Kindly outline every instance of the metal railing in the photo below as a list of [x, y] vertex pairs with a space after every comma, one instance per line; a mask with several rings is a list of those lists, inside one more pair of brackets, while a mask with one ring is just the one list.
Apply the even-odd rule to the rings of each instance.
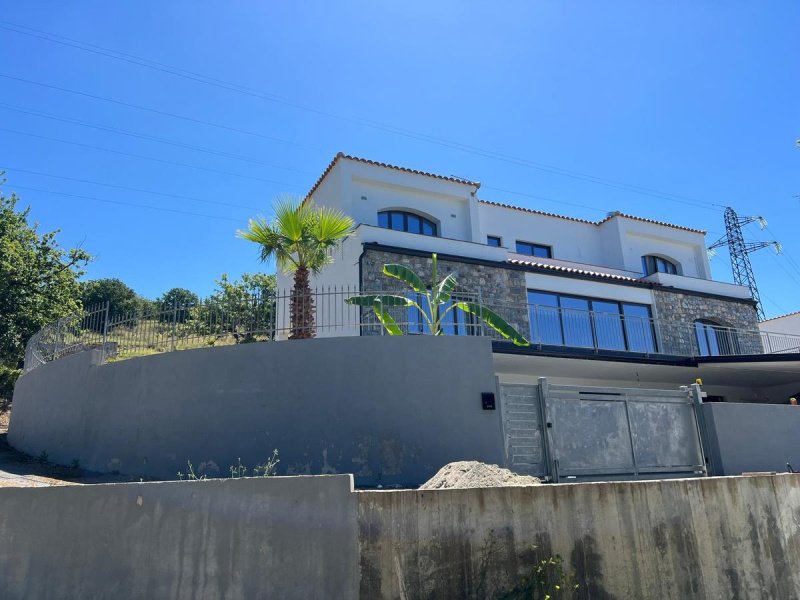
[[[93, 306], [78, 314], [65, 317], [43, 328], [30, 339], [26, 347], [24, 371], [29, 371], [44, 363], [87, 349], [100, 349], [104, 361], [185, 349], [306, 337], [332, 337], [387, 334], [370, 307], [351, 306], [345, 300], [360, 294], [404, 293], [386, 290], [370, 292], [351, 287], [315, 288], [307, 298], [288, 291], [223, 300], [213, 298], [191, 305], [158, 306], [149, 303], [127, 313], [118, 313], [108, 304]], [[596, 312], [537, 305], [499, 303], [478, 293], [458, 293], [456, 299], [475, 301], [496, 312], [529, 339], [534, 347], [576, 348], [595, 351], [691, 357], [707, 355], [734, 355], [774, 353], [800, 353], [800, 336], [795, 336], [704, 325], [705, 344], [701, 345], [698, 332], [693, 325], [635, 315]], [[443, 323], [442, 333], [446, 335], [485, 335], [502, 339], [477, 318], [459, 311], [451, 311]], [[417, 308], [389, 307], [387, 311], [403, 333], [424, 335], [432, 333]], [[413, 296], [428, 311], [424, 297]]]

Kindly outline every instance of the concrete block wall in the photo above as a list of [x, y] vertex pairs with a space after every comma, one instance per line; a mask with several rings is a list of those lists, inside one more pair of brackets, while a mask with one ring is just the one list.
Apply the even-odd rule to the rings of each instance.
[[787, 599], [800, 597], [800, 538], [795, 516], [800, 512], [800, 475], [773, 476], [448, 490], [353, 491], [350, 476], [284, 477], [192, 482], [142, 483], [42, 488], [0, 489], [0, 594], [5, 599], [137, 598], [210, 599], [222, 598], [349, 599], [503, 598], [522, 583], [538, 560], [560, 554], [566, 571], [575, 571], [579, 599]]
[[335, 476], [276, 478], [0, 489], [0, 597], [7, 600], [116, 598], [123, 599], [166, 598], [181, 600], [252, 598], [357, 598], [358, 565], [357, 516], [350, 476]]
[[800, 476], [784, 475], [767, 477], [547, 485], [535, 487], [357, 493], [359, 502], [361, 598], [476, 598], [531, 597], [510, 595], [538, 560], [560, 554], [566, 571], [575, 571], [580, 586], [577, 599], [763, 599], [800, 598], [800, 571], [792, 566], [800, 559], [800, 537], [796, 517], [800, 508]]
[[703, 407], [710, 445], [707, 451], [711, 456], [715, 475], [739, 475], [745, 472], [785, 472], [787, 463], [800, 471], [800, 407], [788, 405], [741, 403], [705, 403]]
[[35, 457], [46, 451], [50, 460], [67, 465], [76, 460], [89, 470], [173, 479], [191, 461], [200, 474], [225, 477], [239, 459], [251, 469], [279, 449], [279, 474], [315, 474], [354, 473], [358, 486], [416, 486], [428, 480], [442, 465], [463, 459], [501, 464], [504, 458], [500, 411], [482, 410], [481, 393], [496, 390], [490, 340], [484, 337], [380, 337], [349, 337], [249, 344], [174, 352], [99, 365], [99, 352], [85, 352], [53, 361], [22, 376], [16, 385], [9, 437], [11, 445]]

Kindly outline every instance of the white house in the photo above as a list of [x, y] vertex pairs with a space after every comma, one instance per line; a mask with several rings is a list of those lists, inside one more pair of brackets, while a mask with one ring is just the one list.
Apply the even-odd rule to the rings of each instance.
[[[704, 230], [615, 212], [596, 222], [520, 207], [479, 197], [480, 183], [339, 154], [333, 159], [308, 194], [317, 204], [335, 207], [354, 218], [357, 228], [337, 253], [334, 263], [316, 278], [318, 336], [381, 334], [371, 311], [343, 305], [344, 292], [327, 290], [398, 291], [404, 288], [381, 273], [384, 263], [405, 263], [424, 277], [430, 277], [431, 253], [438, 253], [440, 271], [457, 273], [460, 294], [473, 296], [502, 316], [532, 342], [522, 349], [498, 338], [494, 344], [497, 373], [502, 382], [530, 383], [545, 375], [552, 381], [597, 385], [640, 386], [673, 388], [702, 378], [711, 400], [783, 402], [800, 391], [797, 349], [800, 338], [762, 334], [749, 289], [712, 279]], [[491, 334], [469, 317], [459, 316], [447, 323], [448, 334]], [[405, 309], [392, 315], [408, 333], [424, 333], [419, 315]], [[279, 273], [278, 288], [290, 289], [291, 279]]]

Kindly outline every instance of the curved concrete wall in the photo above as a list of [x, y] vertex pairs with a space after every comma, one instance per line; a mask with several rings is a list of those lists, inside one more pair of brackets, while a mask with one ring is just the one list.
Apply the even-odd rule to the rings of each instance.
[[276, 447], [280, 454], [279, 474], [354, 473], [357, 485], [419, 485], [446, 463], [458, 460], [474, 460], [502, 464], [503, 446], [499, 411], [482, 411], [481, 392], [495, 391], [490, 339], [422, 336], [338, 338], [251, 344], [175, 352], [100, 365], [96, 350], [69, 356], [41, 367], [21, 377], [16, 387], [9, 436], [10, 445], [33, 456], [45, 452], [51, 461], [69, 465], [77, 459], [84, 469], [168, 478], [186, 470], [187, 459], [208, 476], [226, 475], [239, 458], [248, 468], [265, 460]]

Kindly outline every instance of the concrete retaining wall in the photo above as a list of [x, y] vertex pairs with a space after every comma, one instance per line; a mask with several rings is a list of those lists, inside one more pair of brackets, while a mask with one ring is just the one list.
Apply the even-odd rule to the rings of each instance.
[[8, 441], [15, 447], [36, 457], [44, 451], [50, 460], [67, 465], [78, 459], [82, 468], [174, 479], [190, 460], [200, 473], [226, 476], [239, 457], [248, 468], [266, 459], [275, 448], [280, 452], [279, 474], [354, 473], [357, 485], [419, 485], [444, 465], [460, 459], [502, 464], [504, 454], [499, 410], [482, 411], [481, 392], [495, 391], [490, 339], [419, 336], [396, 337], [384, 336], [250, 344], [169, 353], [100, 365], [97, 352], [85, 352], [48, 363], [21, 377], [16, 387]]
[[633, 482], [548, 485], [535, 487], [418, 491], [353, 491], [350, 476], [305, 477], [124, 484], [46, 488], [0, 489], [0, 596], [5, 599], [116, 598], [165, 598], [400, 599], [533, 597], [507, 595], [529, 575], [537, 560], [559, 554], [580, 583], [577, 598], [635, 600], [678, 598], [790, 599], [800, 595], [800, 475]]
[[795, 469], [800, 470], [800, 407], [787, 405], [730, 403], [705, 403], [703, 407], [710, 439], [710, 452], [715, 475], [738, 475], [744, 472], [786, 471], [786, 462], [791, 463]]
[[426, 491], [359, 492], [361, 598], [474, 598], [535, 597], [507, 595], [531, 573], [536, 560], [558, 554], [563, 557], [566, 570], [575, 570], [579, 584], [578, 599], [754, 598], [800, 598], [800, 521], [800, 476], [784, 475], [770, 477], [729, 478], [636, 482], [568, 484], [535, 487]]
[[358, 563], [356, 510], [350, 475], [322, 477], [274, 478], [40, 488], [0, 489], [0, 596], [7, 600], [25, 599], [154, 598], [188, 599], [261, 598], [352, 598], [357, 597]]

